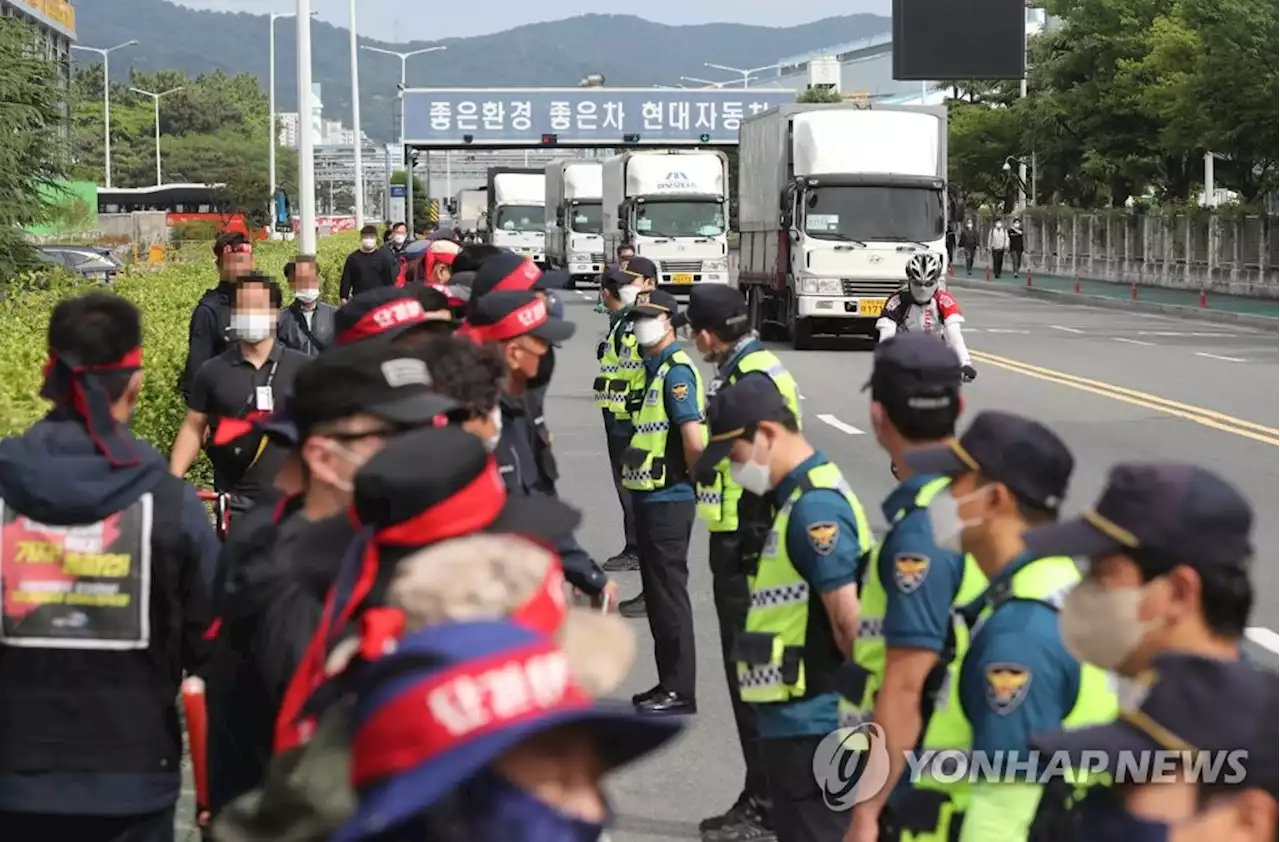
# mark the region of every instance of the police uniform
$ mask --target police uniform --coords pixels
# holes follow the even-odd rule
[[[555,484],[559,476],[552,448],[552,437],[540,409],[540,402],[526,394],[516,395],[503,393],[500,405],[503,424],[495,453],[502,477],[511,495],[520,497],[557,496]],[[491,292],[480,299],[473,299],[465,332],[477,341],[506,341],[522,335],[532,335],[552,345],[565,341],[574,334],[575,325],[549,315],[546,301],[530,290]],[[562,558],[566,577],[575,587],[592,596],[599,595],[607,580],[605,575],[569,532],[558,540],[557,549]]]
[[[622,552],[605,562],[605,570],[629,570],[638,569],[633,503],[629,490],[621,482],[621,458],[629,443],[632,432],[628,400],[632,392],[643,388],[645,375],[644,361],[631,329],[631,322],[626,317],[630,306],[609,313],[608,331],[597,347],[599,370],[593,386],[596,405],[600,408],[605,429],[611,470],[616,491],[623,514],[625,543]],[[602,284],[616,294],[619,288],[632,282],[632,277],[616,267],[605,273]]]
[[[1066,595],[1080,580],[1079,570],[1070,556],[1042,556],[1028,549],[987,571],[990,582],[980,598],[961,610],[972,634],[960,666],[957,693],[961,711],[972,732],[972,753],[1016,753],[1025,760],[1029,757],[1031,734],[1063,727],[1077,728],[1109,721],[1116,715],[1116,696],[1109,675],[1094,665],[1080,663],[1065,647],[1059,628],[1059,610]],[[1050,430],[1034,421],[1006,413],[986,412],[978,416],[962,438],[943,447],[907,453],[906,462],[913,471],[955,477],[975,472],[1005,487],[1024,504],[1055,514],[1066,492],[1075,461],[1064,443]],[[1040,800],[1041,788],[1033,782],[981,782],[972,782],[959,842],[1011,842],[1025,840]]]
[[[881,507],[890,528],[865,565],[860,586],[860,630],[853,649],[853,665],[844,674],[852,679],[847,699],[842,699],[842,726],[855,726],[871,718],[884,677],[888,649],[936,652],[939,659],[926,679],[920,700],[921,732],[914,748],[936,751],[967,750],[972,739],[957,697],[956,675],[968,641],[967,628],[953,617],[956,609],[980,597],[988,581],[972,557],[937,546],[926,509],[935,496],[948,492],[948,477],[914,473],[888,495]],[[960,399],[961,371],[959,358],[943,344],[922,335],[907,335],[884,342],[876,348],[873,376],[867,384],[874,402],[911,409],[915,404],[930,409],[952,406]],[[901,780],[880,814],[881,837],[887,841],[900,839],[905,830],[911,840],[945,842],[950,834],[951,815],[964,812],[967,783],[923,777],[914,781]]]
[[[763,538],[744,548],[751,605],[734,647],[740,697],[754,708],[758,722],[760,759],[767,775],[773,828],[780,842],[841,840],[848,823],[847,814],[829,809],[813,774],[814,755],[822,738],[837,728],[838,702],[833,682],[844,657],[822,598],[844,588],[855,588],[859,560],[871,547],[871,534],[864,510],[836,466],[816,450],[778,482],[769,495],[774,514],[767,532],[748,531]],[[793,417],[781,393],[769,378],[749,377],[721,391],[714,400],[710,418],[711,440],[698,465],[700,472],[714,468],[728,458],[736,440],[752,440],[761,421],[784,422]]]
[[[713,581],[713,596],[719,627],[724,667],[746,771],[743,792],[735,806],[725,815],[706,820],[700,828],[705,831],[740,822],[768,823],[767,777],[757,750],[758,734],[753,707],[742,701],[737,687],[737,666],[732,656],[734,640],[743,628],[751,600],[742,561],[739,506],[745,495],[744,509],[752,510],[770,502],[746,493],[730,476],[727,459],[706,477],[699,476],[696,488],[699,518],[707,523],[709,534],[709,558]],[[707,388],[708,398],[749,376],[769,378],[783,396],[786,406],[800,425],[802,413],[798,383],[774,353],[765,348],[754,332],[748,332],[731,347]],[[748,325],[748,311],[745,299],[736,288],[715,284],[695,286],[690,295],[687,314],[691,329],[695,331]]]
[[[645,350],[643,390],[631,396],[632,437],[622,459],[622,484],[632,492],[644,603],[652,635],[659,683],[649,691],[633,698],[639,710],[656,714],[696,712],[696,661],[692,609],[688,591],[688,548],[696,507],[690,467],[686,462],[682,429],[689,424],[704,425],[705,399],[700,373],[689,355],[674,341],[659,350]],[[683,316],[673,295],[655,291],[626,315],[628,319],[668,317],[674,327],[682,326]]]

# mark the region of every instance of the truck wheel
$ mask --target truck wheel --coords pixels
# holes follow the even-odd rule
[[[796,318],[792,326],[791,337],[792,345],[795,350],[810,350],[812,346],[813,333],[811,320],[807,318]]]

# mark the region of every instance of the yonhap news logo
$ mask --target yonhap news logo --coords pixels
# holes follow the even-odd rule
[[[815,751],[812,762],[814,778],[822,791],[825,805],[833,811],[846,811],[876,795],[885,785],[889,775],[890,761],[883,730],[875,723],[866,723],[853,727],[842,728],[825,735]]]
[[[1136,784],[1169,783],[1184,779],[1203,784],[1237,784],[1245,779],[1248,750],[1215,751],[1173,750],[1153,750],[1109,752],[1089,749],[1074,755],[1068,752],[1012,751],[979,752],[924,750],[918,754],[908,753],[905,758],[906,776],[914,783],[925,778],[942,784],[969,783],[1029,783],[1043,786],[1055,780],[1080,783],[1100,774],[1109,774],[1114,784]]]

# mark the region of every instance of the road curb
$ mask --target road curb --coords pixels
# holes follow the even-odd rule
[[[1006,284],[998,284],[964,278],[947,278],[947,285],[962,289],[971,288],[1029,297],[1070,305],[1099,307],[1117,310],[1131,310],[1168,315],[1185,319],[1255,327],[1274,332],[1280,332],[1280,319],[1264,316],[1190,307],[1156,302],[1136,301],[1055,290]]]

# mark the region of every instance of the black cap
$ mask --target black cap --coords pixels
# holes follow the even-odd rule
[[[508,250],[504,250],[486,259],[476,272],[471,285],[474,299],[495,292],[559,289],[564,287],[570,279],[567,273],[559,271],[541,271],[530,258]]]
[[[748,375],[717,393],[708,406],[709,441],[696,465],[695,474],[700,477],[706,476],[729,457],[734,442],[739,439],[752,439],[760,422],[765,421],[784,422],[795,419],[773,379],[762,373]]]
[[[623,287],[631,285],[635,280],[634,276],[630,275],[617,266],[609,267],[603,274],[601,282],[603,286],[611,291],[615,291]]]
[[[287,409],[287,415],[296,426],[298,438],[305,438],[316,425],[360,414],[372,415],[398,426],[415,427],[431,423],[435,418],[459,408],[457,402],[435,391],[430,373],[424,361],[387,343],[362,343],[328,349],[298,373]]]
[[[642,294],[635,305],[627,313],[625,318],[632,320],[638,318],[668,316],[673,327],[680,327],[687,323],[687,318],[680,308],[678,300],[672,294],[659,290],[653,290],[646,295]]]
[[[899,334],[878,344],[875,350],[872,375],[863,388],[872,390],[872,399],[878,402],[902,405],[915,409],[938,409],[958,403],[962,378],[960,360],[956,353],[936,337],[918,333]]]
[[[379,532],[409,521],[450,500],[465,502],[464,496],[479,494],[474,505],[462,507],[452,518],[476,518],[475,532],[511,533],[555,542],[574,532],[581,520],[579,512],[551,495],[508,496],[496,462],[478,437],[454,425],[416,430],[394,438],[358,470],[354,483],[354,503],[358,520]],[[483,508],[493,502],[493,516],[485,516]]]
[[[1065,497],[1074,465],[1074,458],[1066,445],[1053,431],[1036,421],[1009,413],[986,411],[977,416],[959,440],[940,447],[910,452],[904,456],[908,466],[917,473],[955,476],[975,472],[1004,485],[1024,502],[1050,512],[1056,512]]]
[[[656,280],[658,276],[658,271],[656,266],[653,261],[647,258],[639,256],[635,256],[621,262],[621,268],[629,274],[635,276]]]
[[[419,326],[428,320],[425,311],[410,288],[382,287],[355,295],[338,310],[334,317],[336,343],[342,345],[373,338],[389,340]]]
[[[1220,565],[1243,566],[1251,556],[1250,532],[1254,521],[1251,506],[1238,490],[1217,475],[1196,465],[1177,463],[1130,463],[1113,466],[1106,486],[1095,507],[1074,520],[1030,530],[1024,536],[1029,547],[1039,554],[1095,557],[1141,549],[1141,557],[1196,566]]]
[[[686,313],[689,325],[695,330],[702,330],[745,325],[749,318],[746,300],[740,291],[733,287],[720,284],[701,284],[693,287],[690,293]]]
[[[473,295],[468,308],[467,325],[462,329],[478,341],[504,341],[524,335],[530,335],[552,344],[564,343],[575,334],[576,325],[552,315],[547,301],[533,291],[495,291],[478,298]]]
[[[1115,721],[1105,725],[1034,735],[1030,743],[1042,752],[1064,752],[1077,769],[1092,752],[1114,774],[1163,774],[1150,752],[1171,752],[1173,757],[1183,757],[1186,753],[1247,751],[1240,763],[1245,777],[1237,786],[1277,794],[1277,783],[1280,701],[1275,673],[1243,660],[1229,660],[1166,652],[1153,658],[1152,670],[1139,678],[1140,699],[1121,708]],[[1232,774],[1231,763],[1224,759],[1222,774]],[[1132,780],[1116,780],[1116,784],[1136,782]],[[1218,761],[1210,757],[1207,769]]]

